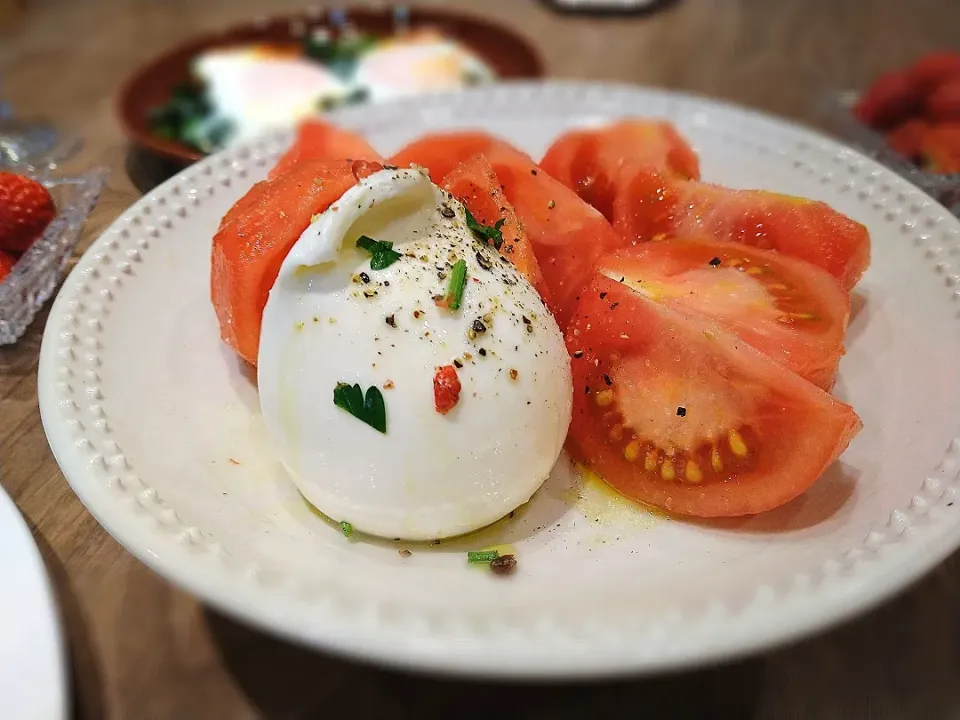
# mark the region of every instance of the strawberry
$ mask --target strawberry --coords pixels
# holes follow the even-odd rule
[[[958,76],[937,86],[927,98],[925,104],[925,115],[933,121],[950,121],[960,120],[960,74]]]
[[[924,136],[921,149],[921,153],[926,161],[928,169],[941,173],[951,173],[960,172],[960,122],[946,122],[931,127]]]
[[[924,97],[922,90],[907,72],[897,71],[882,75],[863,93],[853,112],[860,121],[870,126],[880,129],[892,127],[906,120],[920,108]]]
[[[0,250],[11,252],[21,252],[26,250],[39,237],[57,213],[51,195],[43,185],[29,178],[10,172],[0,172]]]
[[[938,86],[947,81],[960,78],[960,53],[949,51],[937,51],[926,54],[905,71],[913,82],[925,92],[931,92]]]
[[[885,137],[887,144],[899,153],[909,158],[919,157],[923,139],[931,125],[927,121],[920,119],[911,119],[887,133]]]
[[[16,258],[0,250],[0,283],[2,283],[10,273],[16,261]]]

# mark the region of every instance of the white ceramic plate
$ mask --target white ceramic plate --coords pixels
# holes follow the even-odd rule
[[[286,132],[211,157],[163,184],[126,212],[88,251],[65,284],[49,316],[40,361],[40,405],[51,445],[72,487],[95,516],[126,547],[154,569],[222,610],[299,642],[398,665],[451,672],[555,677],[647,672],[727,658],[792,640],[863,611],[921,576],[960,544],[960,506],[953,507],[960,459],[960,345],[958,341],[960,226],[943,208],[891,173],[851,150],[789,123],[714,102],[659,91],[596,84],[550,83],[505,86],[342,112],[339,121],[364,133],[385,154],[427,131],[479,126],[502,135],[538,156],[561,130],[628,114],[665,117],[676,123],[700,153],[704,178],[734,186],[755,186],[822,199],[870,227],[874,262],[858,288],[836,394],[856,407],[865,427],[843,456],[807,494],[776,511],[751,519],[697,523],[668,520],[632,507],[579,480],[563,462],[523,513],[476,536],[435,546],[413,547],[408,559],[390,542],[348,540],[305,506],[265,440],[255,389],[221,341],[208,297],[210,239],[223,213],[268,167],[290,139]],[[499,541],[517,546],[519,573],[507,580],[466,566],[464,551]]]
[[[4,717],[37,720],[59,720],[67,715],[66,668],[61,631],[53,592],[40,554],[27,527],[11,499],[0,487],[0,699]]]

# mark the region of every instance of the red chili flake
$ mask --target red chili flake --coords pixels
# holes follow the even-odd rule
[[[232,457],[228,459],[230,464],[233,465],[240,465],[239,461],[238,461]]]
[[[433,382],[434,390],[435,407],[438,412],[445,415],[458,404],[462,387],[458,377],[456,368],[452,365],[445,365],[436,368]]]

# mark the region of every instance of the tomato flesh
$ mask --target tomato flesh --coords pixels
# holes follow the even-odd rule
[[[273,179],[287,172],[297,164],[306,161],[334,161],[348,159],[381,163],[383,159],[364,138],[347,130],[339,128],[318,119],[308,119],[298,125],[293,143],[270,172],[269,177]]]
[[[508,259],[535,287],[543,300],[549,306],[550,298],[549,291],[533,249],[514,208],[505,197],[499,179],[484,156],[478,155],[461,163],[444,177],[441,186],[464,204],[478,222],[493,228],[502,220],[501,231],[503,242],[499,248],[501,255]]]
[[[680,514],[707,517],[750,515],[772,509],[805,492],[845,448],[862,425],[853,410],[707,319],[688,315],[656,302],[599,273],[584,293],[566,337],[573,360],[574,406],[570,437],[571,452],[623,495]]]
[[[815,266],[778,253],[760,250],[736,243],[689,238],[655,241],[628,247],[604,257],[600,264],[601,272],[613,279],[619,280],[651,299],[688,313],[709,317],[759,350],[825,390],[832,388],[843,349],[843,342],[850,309],[849,296],[835,278]]]
[[[508,147],[500,147],[486,155],[503,185],[506,196],[515,207],[530,240],[551,295],[549,306],[562,330],[569,323],[581,292],[589,281],[600,257],[624,243],[603,216],[574,193],[534,164],[527,155]]]
[[[659,121],[630,119],[593,129],[571,131],[558,138],[547,151],[541,162],[541,167],[573,191],[611,220],[615,194],[626,178],[643,166],[685,179],[699,179],[699,160],[691,148],[671,124]]]
[[[310,223],[313,215],[324,211],[359,180],[383,168],[375,163],[343,160],[325,162],[304,160],[295,164],[286,172],[272,179],[257,183],[227,211],[213,239],[211,258],[211,300],[217,315],[223,340],[250,365],[257,364],[262,315],[270,290],[289,251]]]
[[[585,202],[573,191],[538,167],[529,156],[494,136],[475,132],[457,132],[426,136],[403,148],[389,162],[399,165],[416,164],[427,168],[433,180],[437,183],[455,168],[457,164],[480,153],[489,163],[500,182],[502,192],[515,210],[530,241],[549,294],[545,301],[563,330],[574,312],[580,292],[588,282],[601,255],[623,245],[623,240],[597,210]]]
[[[487,133],[476,131],[456,131],[452,132],[428,134],[407,145],[390,158],[389,163],[404,167],[414,164],[426,168],[433,182],[438,184],[462,162],[479,154],[486,154],[492,149],[501,146],[510,147],[505,142]]]
[[[750,246],[778,251],[821,267],[839,280],[848,291],[853,287],[869,265],[870,253],[869,235],[865,227],[821,202],[759,190],[735,190],[699,182],[678,180],[650,170],[642,170],[631,177],[624,188],[618,191],[612,214],[614,228],[627,240],[633,242],[671,236],[707,236],[715,239],[739,242]]]

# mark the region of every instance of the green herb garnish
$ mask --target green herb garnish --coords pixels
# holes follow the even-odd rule
[[[226,144],[236,129],[233,123],[217,115],[205,88],[201,85],[190,83],[174,87],[167,102],[150,110],[149,119],[151,130],[158,136],[188,145],[205,153],[213,152]]]
[[[453,266],[449,279],[447,291],[438,305],[452,310],[456,310],[460,308],[463,298],[466,281],[466,261],[460,258]]]
[[[345,95],[338,97],[324,97],[319,100],[316,107],[322,112],[328,112],[341,107],[358,104],[369,100],[370,94],[369,90],[365,88],[358,88]]]
[[[341,530],[345,537],[351,537],[354,531],[352,524],[346,521],[342,521],[338,524]]]
[[[401,254],[392,249],[394,243],[386,241],[377,241],[365,235],[361,235],[356,242],[356,246],[370,253],[371,255],[370,267],[374,270],[381,270],[390,266],[400,258]]]
[[[302,46],[304,54],[326,66],[330,71],[345,78],[351,76],[359,58],[377,44],[377,37],[371,34],[361,33],[342,33],[335,38],[325,33],[315,33],[305,38]]]
[[[381,433],[386,434],[386,419],[385,406],[382,394],[376,386],[372,386],[367,390],[365,395],[358,384],[351,385],[347,383],[340,382],[336,386],[333,393],[334,404]]]
[[[471,551],[467,553],[468,563],[473,564],[489,563],[498,558],[500,553],[494,549],[489,551]]]
[[[467,226],[472,231],[481,239],[491,241],[496,249],[499,250],[504,242],[501,229],[505,221],[502,217],[493,227],[483,225],[476,220],[468,209],[464,208]]]

